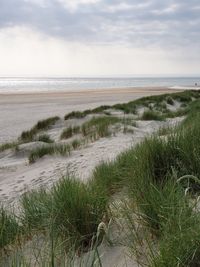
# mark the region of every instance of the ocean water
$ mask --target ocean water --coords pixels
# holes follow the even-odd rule
[[[180,78],[182,77],[174,78],[41,78],[19,78],[11,77],[7,78],[3,76],[0,80],[0,93],[20,93],[24,92],[28,93],[35,92],[56,92],[73,91],[102,89],[115,88],[140,87],[161,87],[159,86],[174,88],[196,89],[200,89],[200,77],[190,78],[192,77],[188,77]],[[197,86],[194,84],[197,83]]]

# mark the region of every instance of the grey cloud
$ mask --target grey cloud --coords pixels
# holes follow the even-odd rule
[[[102,0],[94,4],[80,4],[74,12],[66,7],[58,0],[52,0],[46,1],[44,5],[39,5],[33,1],[15,0],[1,0],[0,9],[0,28],[24,25],[36,29],[50,36],[57,36],[69,40],[102,43],[124,43],[137,46],[154,45],[163,46],[178,45],[183,46],[193,42],[200,45],[200,37],[199,0],[162,0],[164,1],[156,0]]]

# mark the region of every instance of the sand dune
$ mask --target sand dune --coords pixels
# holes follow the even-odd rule
[[[155,88],[134,88],[112,89],[78,92],[42,93],[38,94],[34,93],[26,94],[22,93],[16,94],[0,94],[0,143],[13,140],[19,136],[23,130],[28,129],[39,120],[42,119],[57,115],[59,116],[63,116],[67,113],[74,110],[84,110],[90,108],[94,108],[100,105],[110,105],[118,103],[126,102],[145,96],[174,92],[176,90],[160,87]]]

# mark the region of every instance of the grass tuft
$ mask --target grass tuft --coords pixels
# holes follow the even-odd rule
[[[47,119],[39,121],[38,121],[36,125],[31,128],[31,129],[27,131],[23,131],[20,137],[20,139],[24,142],[28,142],[33,141],[37,133],[43,130],[45,130],[49,128],[50,126],[55,124],[60,118],[56,116],[57,117],[51,117]]]
[[[12,142],[10,143],[5,143],[0,145],[0,152],[2,152],[8,149],[16,149],[19,143],[17,142]]]
[[[148,111],[144,111],[144,112],[141,117],[142,120],[150,120],[163,121],[164,119],[164,117],[159,113],[155,111],[149,110]]]
[[[40,141],[48,143],[53,143],[54,142],[50,137],[48,134],[43,134],[38,136],[38,141]]]
[[[0,249],[4,248],[6,246],[11,244],[16,241],[17,237],[17,236],[19,233],[19,229],[20,229],[16,219],[15,215],[11,213],[8,213],[2,206],[0,209]]]
[[[70,145],[66,144],[50,144],[49,146],[45,146],[37,148],[32,151],[29,156],[29,163],[35,163],[37,159],[41,158],[46,155],[53,155],[55,154],[64,156],[66,155],[70,155],[71,149],[70,150]]]
[[[118,117],[108,116],[110,117],[104,116],[105,117],[100,116],[102,117],[93,117],[90,121],[86,122],[83,124],[81,129],[83,136],[86,136],[95,135],[96,139],[103,137],[110,136],[111,134],[109,127],[110,126],[117,123],[121,122],[121,119],[117,118]]]
[[[78,134],[80,132],[80,128],[79,126],[75,126],[73,127],[71,126],[63,130],[63,132],[61,134],[60,139],[67,139],[71,137],[75,134]]]

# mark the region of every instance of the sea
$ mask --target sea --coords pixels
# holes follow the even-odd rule
[[[71,78],[41,77],[34,78],[20,77],[0,77],[0,94],[9,93],[23,93],[46,92],[65,92],[90,90],[101,89],[119,88],[138,87],[168,87],[176,89],[200,89],[200,77],[143,77],[135,78],[137,77],[121,78],[117,77],[105,78]]]

